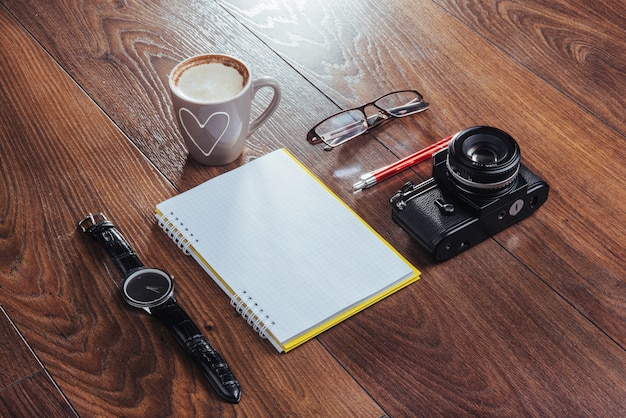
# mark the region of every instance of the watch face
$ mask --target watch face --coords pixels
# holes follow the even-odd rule
[[[125,281],[123,285],[123,295],[126,302],[133,306],[143,308],[151,308],[159,305],[169,298],[173,293],[173,282],[170,276],[166,273],[160,270],[154,269],[142,269],[130,275]]]

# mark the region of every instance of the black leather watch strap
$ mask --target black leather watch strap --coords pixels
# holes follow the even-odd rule
[[[169,327],[182,347],[200,368],[203,374],[220,397],[232,403],[238,403],[241,396],[241,390],[240,385],[227,364],[216,350],[212,347],[196,325],[187,314],[174,299],[170,298],[162,304],[150,309],[152,315],[160,320]]]
[[[185,311],[178,305],[173,296],[173,280],[165,271],[145,268],[126,240],[110,221],[102,214],[90,215],[79,222],[78,227],[85,233],[101,244],[112,259],[125,281],[122,291],[126,301],[133,306],[142,308],[168,326],[181,346],[200,368],[205,377],[219,396],[228,402],[235,403],[240,402],[241,392],[240,385],[227,364],[207,340]]]
[[[78,224],[81,229],[95,240],[100,243],[111,258],[123,278],[127,277],[135,270],[144,266],[123,236],[112,223],[101,214],[91,215],[84,219]]]

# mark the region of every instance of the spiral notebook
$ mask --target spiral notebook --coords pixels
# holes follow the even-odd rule
[[[230,298],[232,305],[261,337],[268,339],[279,352],[287,352],[380,300],[417,280],[420,273],[392,247],[287,151],[282,149],[265,155],[158,204],[155,212],[160,225],[183,251],[194,258]]]

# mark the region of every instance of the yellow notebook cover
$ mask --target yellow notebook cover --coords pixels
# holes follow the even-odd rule
[[[195,259],[230,298],[233,306],[259,335],[269,340],[279,352],[287,352],[378,301],[417,280],[420,273],[378,234],[284,148],[265,155],[158,204],[155,212],[160,225],[184,251]]]

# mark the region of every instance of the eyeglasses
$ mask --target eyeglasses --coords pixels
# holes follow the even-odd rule
[[[359,107],[342,111],[323,120],[310,130],[307,135],[307,141],[312,144],[317,144],[322,142],[326,145],[325,149],[329,150],[371,130],[386,122],[427,110],[429,105],[423,99],[422,95],[414,90],[404,90],[386,94],[371,102]],[[375,107],[379,112],[369,116],[365,113],[365,109],[370,106]]]

